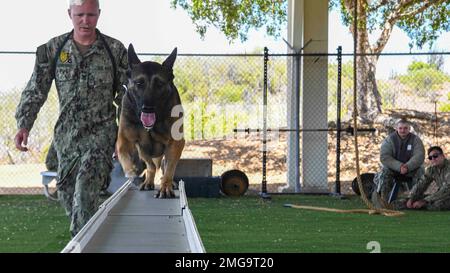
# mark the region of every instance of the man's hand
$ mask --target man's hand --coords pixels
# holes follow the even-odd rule
[[[408,168],[406,164],[402,164],[400,168],[400,173],[404,175],[408,173]]]
[[[428,203],[424,200],[412,201],[412,199],[409,199],[406,204],[407,208],[412,209],[420,209],[426,205]]]
[[[28,142],[28,138],[29,134],[28,130],[24,128],[20,129],[19,130],[14,139],[16,148],[21,151],[26,152],[24,151],[28,151],[28,149],[26,146]]]
[[[412,206],[413,206],[414,209],[420,209],[426,205],[428,203],[424,200],[420,200],[415,202],[414,202]]]
[[[408,199],[407,203],[406,204],[407,208],[409,209],[413,209],[413,205],[414,201],[413,203],[412,199]]]

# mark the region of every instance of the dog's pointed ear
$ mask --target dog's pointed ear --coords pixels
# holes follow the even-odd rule
[[[163,63],[162,65],[166,68],[172,70],[177,56],[177,49],[176,46],[172,52]]]
[[[132,44],[130,44],[128,48],[128,59],[129,67],[131,68],[136,65],[140,63],[142,63],[141,62],[138,57],[136,53]]]

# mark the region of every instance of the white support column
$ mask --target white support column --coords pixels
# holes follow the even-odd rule
[[[328,62],[326,57],[316,58],[301,58],[299,75],[301,84],[301,92],[300,105],[296,104],[295,75],[294,58],[288,58],[288,71],[293,76],[289,78],[288,85],[287,112],[288,128],[295,128],[295,112],[300,106],[300,128],[312,129],[317,128],[327,128],[328,95],[327,80]],[[288,0],[288,43],[295,49],[287,51],[291,53],[299,52],[307,44],[302,53],[328,53],[328,0]],[[300,149],[301,153],[300,179],[301,185],[301,192],[328,192],[327,179],[327,157],[328,149],[326,132],[316,132],[308,133],[301,133]],[[296,173],[296,153],[295,148],[296,141],[295,132],[288,133],[287,170],[287,185],[279,191],[292,192],[298,191],[299,187],[297,183],[299,179]]]
[[[288,0],[288,43],[294,48],[292,49],[288,47],[288,53],[295,53],[300,51],[303,45],[303,21],[304,15],[303,4],[304,0]],[[287,185],[279,189],[279,191],[288,192],[294,192],[298,191],[299,185],[299,178],[296,172],[297,169],[296,162],[297,151],[295,151],[296,143],[296,132],[289,132],[287,140]],[[295,90],[295,80],[294,71],[296,70],[295,65],[294,57],[288,57],[287,66],[288,74],[293,75],[288,79],[287,94],[287,128],[295,128],[295,113],[299,107],[296,101],[296,92],[299,90]],[[300,77],[301,68],[298,76]]]
[[[301,128],[312,129],[321,128],[319,129],[327,128],[328,98],[328,57],[303,57],[302,93],[301,106],[300,111],[301,115]],[[301,136],[301,172],[302,192],[329,192],[327,182],[327,170],[328,172],[327,161],[328,149],[327,132],[303,132]],[[328,0],[306,0],[304,3],[304,41],[309,44],[304,48],[304,53],[328,53]]]

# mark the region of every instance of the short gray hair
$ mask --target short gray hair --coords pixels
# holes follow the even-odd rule
[[[87,0],[68,0],[69,8],[69,10],[72,6],[76,5],[77,6],[83,5]],[[100,5],[99,0],[95,0],[95,1],[97,4],[100,9]]]
[[[405,118],[402,118],[398,119],[395,123],[395,128],[397,128],[399,124],[409,125],[407,126],[411,127],[411,123],[406,119]]]

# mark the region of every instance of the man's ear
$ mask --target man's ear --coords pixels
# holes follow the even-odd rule
[[[71,13],[71,9],[66,10],[68,11],[68,16],[69,14],[70,19],[72,19]]]

